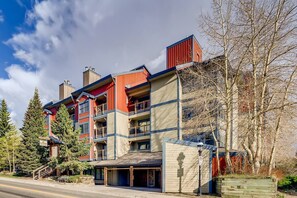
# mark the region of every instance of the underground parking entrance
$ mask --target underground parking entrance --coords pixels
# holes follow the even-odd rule
[[[116,160],[106,160],[97,162],[94,164],[95,170],[95,184],[102,184],[107,186],[132,187],[150,188],[161,189],[162,177],[161,171],[162,159],[162,155],[161,151],[156,153],[129,153],[121,157]]]

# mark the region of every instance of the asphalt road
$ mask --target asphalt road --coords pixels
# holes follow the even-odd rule
[[[111,196],[98,193],[86,192],[74,191],[51,187],[45,186],[35,185],[16,182],[10,181],[6,181],[0,180],[0,198],[81,198],[79,197],[88,198],[97,198],[99,197],[118,198],[121,196],[117,197]]]

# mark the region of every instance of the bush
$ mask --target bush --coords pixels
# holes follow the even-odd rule
[[[284,190],[295,189],[296,192],[297,188],[297,176],[286,176],[286,177],[278,182],[278,188]]]
[[[92,180],[93,182],[93,176],[83,176],[77,175],[74,175],[70,176],[62,176],[57,179],[58,182],[71,183],[81,183],[87,180]]]
[[[54,169],[58,166],[58,159],[54,157],[52,157],[48,163],[48,166]]]
[[[82,162],[74,160],[73,161],[69,161],[61,163],[58,167],[60,168],[62,172],[69,170],[70,171],[74,174],[81,173],[79,174],[83,175],[83,171],[89,169],[93,167],[88,163],[86,162]]]

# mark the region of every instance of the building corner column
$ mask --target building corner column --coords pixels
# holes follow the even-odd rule
[[[107,186],[108,184],[108,176],[107,173],[108,175],[107,168],[107,167],[104,167],[104,185]]]

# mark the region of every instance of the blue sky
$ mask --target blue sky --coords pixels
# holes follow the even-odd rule
[[[0,1],[0,18],[2,18],[2,20],[0,20],[0,27],[1,31],[0,38],[1,41],[0,46],[0,65],[1,63],[0,72],[0,77],[4,78],[2,77],[8,78],[7,74],[4,69],[12,62],[20,64],[20,61],[14,58],[13,55],[13,49],[12,49],[4,43],[4,42],[10,38],[13,33],[18,31],[19,28],[23,27],[25,12],[26,14],[26,9],[25,7],[20,5],[17,1],[7,1],[4,0]],[[26,2],[29,3],[31,6],[31,2]]]
[[[103,76],[112,73],[122,72],[146,63],[152,73],[165,69],[165,47],[193,33],[204,48],[206,41],[199,31],[199,21],[201,12],[207,12],[210,8],[210,0],[152,0],[148,1],[130,0],[121,1],[113,0],[90,0],[86,1],[80,0],[73,1],[69,0],[49,0],[45,1],[23,0],[0,0],[0,99],[5,98],[12,113],[13,120],[20,126],[29,100],[32,96],[35,86],[39,89],[43,104],[58,97],[58,85],[65,80],[70,80],[77,89],[82,86],[82,73],[85,66],[92,66]]]

